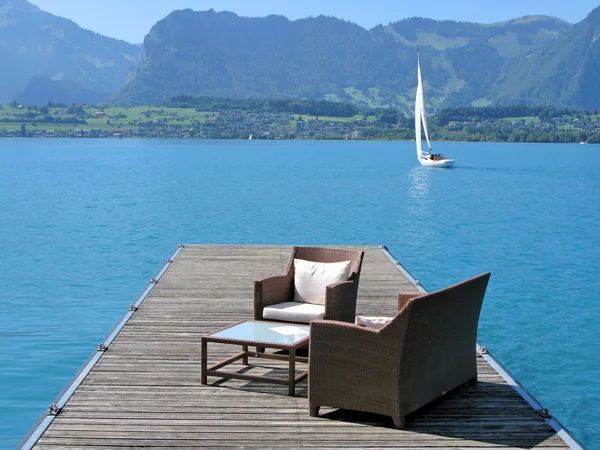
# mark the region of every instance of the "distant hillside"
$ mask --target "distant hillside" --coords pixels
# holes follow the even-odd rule
[[[79,83],[68,81],[55,81],[43,76],[34,76],[27,84],[22,91],[18,93],[14,96],[14,100],[21,104],[42,106],[48,104],[49,102],[66,104],[69,105],[73,103],[96,105],[100,104],[109,97],[109,93],[99,93],[83,87]]]
[[[499,73],[507,63],[553,43],[561,36],[569,33],[572,26],[566,22],[556,18],[545,16],[527,16],[521,18],[494,24],[483,24],[414,18],[401,21],[387,26],[374,29],[378,33],[385,32],[394,36],[399,41],[409,46],[420,45],[424,50],[429,46],[436,50],[424,67],[428,91],[427,97],[430,104],[446,107],[468,105],[484,106],[491,102],[489,89],[497,83]],[[409,82],[414,86],[414,80],[409,78]]]
[[[0,73],[0,104],[13,100],[16,94],[23,90],[33,77],[40,75],[56,81],[77,83],[84,89],[105,95],[116,92],[123,84],[139,53],[139,48],[126,42],[102,36],[91,31],[83,29],[70,20],[54,16],[41,10],[25,0],[0,0],[0,59],[2,66]]]
[[[367,106],[395,105],[409,111],[416,83],[416,46],[421,46],[428,101],[433,105],[486,103],[490,88],[497,80],[497,74],[510,59],[524,55],[569,32],[571,25],[558,19],[541,16],[531,17],[491,25],[413,18],[368,30],[349,22],[325,16],[291,21],[278,15],[261,18],[244,18],[228,12],[176,10],[154,26],[144,40],[138,63],[130,74],[124,87],[113,99],[115,103],[127,105],[160,103],[166,98],[179,95],[210,96],[237,98],[259,97],[276,98],[302,98],[350,101]]]
[[[581,22],[575,25],[570,32],[563,35],[549,45],[545,45],[542,49],[517,60],[504,68],[502,76],[493,93],[496,103],[504,104],[525,103],[564,105],[592,109],[600,107],[600,37],[600,6],[594,10]]]
[[[141,46],[105,37],[81,28],[71,21],[48,14],[25,0],[0,0],[0,104],[15,100],[24,103],[44,104],[48,101],[86,103],[98,98],[119,105],[156,105],[174,96],[208,96],[238,99],[256,98],[330,100],[351,103],[360,107],[398,107],[407,115],[412,114],[416,80],[416,48],[420,46],[428,111],[435,111],[445,107],[501,105],[548,105],[595,109],[600,107],[600,8],[594,9],[586,19],[575,25],[547,16],[528,16],[500,23],[486,24],[411,18],[367,30],[351,22],[324,16],[291,21],[281,16],[249,18],[226,12],[181,10],[173,12],[153,26]]]

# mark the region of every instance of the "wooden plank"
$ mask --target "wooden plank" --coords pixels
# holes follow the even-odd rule
[[[408,418],[406,430],[395,429],[390,418],[372,414],[323,408],[318,419],[308,416],[307,381],[296,384],[296,397],[288,397],[288,387],[250,380],[210,380],[208,385],[202,386],[200,374],[201,356],[200,336],[237,321],[252,318],[253,281],[261,277],[281,273],[287,262],[290,248],[286,246],[224,246],[186,246],[110,346],[38,442],[35,448],[146,448],[209,447],[362,448],[366,447],[487,449],[493,447],[552,449],[569,447],[531,408],[482,357],[477,358],[479,384],[459,388]],[[395,315],[397,292],[417,290],[378,247],[360,247],[366,251],[359,291],[357,314]],[[288,376],[286,361],[251,359],[246,374]],[[207,363],[213,364],[234,354],[231,345],[211,344]],[[235,363],[221,370],[240,370],[243,365]]]

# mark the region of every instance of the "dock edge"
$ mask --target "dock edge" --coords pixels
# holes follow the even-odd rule
[[[575,450],[586,450],[566,429],[559,421],[550,414],[532,394],[528,392],[522,384],[516,380],[502,364],[493,357],[485,347],[477,343],[477,347],[476,351],[481,355],[515,391],[533,408],[536,413],[546,421],[565,442],[569,447]],[[396,267],[399,271],[403,273],[409,280],[420,292],[424,293],[428,292],[421,284],[391,253],[385,245],[381,245],[380,249]]]
[[[23,450],[29,450],[33,448],[74,393],[133,315],[151,292],[156,284],[169,268],[186,245],[180,244],[178,248],[166,262],[154,278],[150,280],[149,284],[132,305],[120,321],[98,346],[81,368],[38,420],[16,448]],[[521,383],[516,380],[502,364],[493,357],[485,347],[477,343],[476,350],[497,372],[533,409],[563,440],[571,448],[577,450],[586,450],[547,409],[529,393]],[[385,245],[378,246],[382,252],[395,266],[416,288],[420,292],[425,293],[429,292],[421,284],[391,253]]]
[[[154,278],[151,279],[145,290],[141,293],[133,304],[129,306],[129,311],[125,314],[117,325],[113,329],[103,340],[67,385],[56,398],[56,400],[50,405],[45,413],[41,416],[28,433],[15,448],[23,450],[28,450],[32,449],[54,420],[60,413],[65,405],[105,352],[133,315],[151,292],[156,284],[162,277],[185,246],[181,243],[178,248],[166,262]]]

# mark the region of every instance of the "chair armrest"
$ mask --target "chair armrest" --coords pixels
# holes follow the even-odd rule
[[[263,308],[267,306],[292,300],[293,294],[293,278],[287,275],[278,275],[259,279],[254,282],[254,320],[262,320]]]
[[[410,299],[418,297],[425,295],[424,293],[420,292],[400,292],[398,295],[398,311],[402,310],[402,309]]]
[[[335,353],[337,361],[343,361],[347,359],[349,363],[353,363],[355,359],[362,359],[361,355],[369,358],[371,347],[376,345],[380,339],[380,330],[365,327],[351,323],[331,320],[314,320],[310,322],[310,337],[309,368],[313,363],[327,366],[327,362]],[[366,351],[365,355],[360,354]]]
[[[357,283],[353,281],[342,281],[330,285],[326,287],[325,306],[325,313],[324,318],[328,320],[334,320],[351,323],[355,321],[357,297]]]
[[[387,403],[397,389],[399,376],[402,339],[393,339],[389,329],[376,330],[349,323],[324,320],[325,321],[311,321],[309,359],[309,403],[316,405],[331,405],[361,410],[359,403],[367,401]]]

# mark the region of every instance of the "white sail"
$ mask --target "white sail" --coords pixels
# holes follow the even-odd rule
[[[422,129],[425,135],[428,148],[428,152],[431,152],[431,148],[428,130],[427,123],[424,99],[424,93],[420,61],[420,52],[418,55],[418,82],[415,101],[415,126],[417,149],[417,157],[422,157],[423,153],[421,141],[422,141],[421,130]]]
[[[434,154],[433,155],[427,125],[427,120],[425,108],[424,91],[420,62],[420,52],[418,52],[418,82],[415,99],[415,135],[417,155],[419,163],[424,166],[435,167],[452,167],[454,164],[454,159],[447,158],[440,154]],[[422,150],[422,133],[424,133],[428,148],[426,152]]]
[[[420,95],[419,91],[422,87],[420,81],[420,76],[419,79],[419,83],[417,88],[417,92],[415,100],[415,122],[416,142],[417,158],[420,158],[422,155],[422,151],[421,144],[422,146],[421,117],[421,111],[422,107],[421,102],[422,95]]]
[[[423,130],[426,140],[428,148],[428,150],[431,154],[431,146],[430,141],[427,124],[426,110],[424,104],[424,98],[422,102],[421,114],[421,118],[423,126]]]

